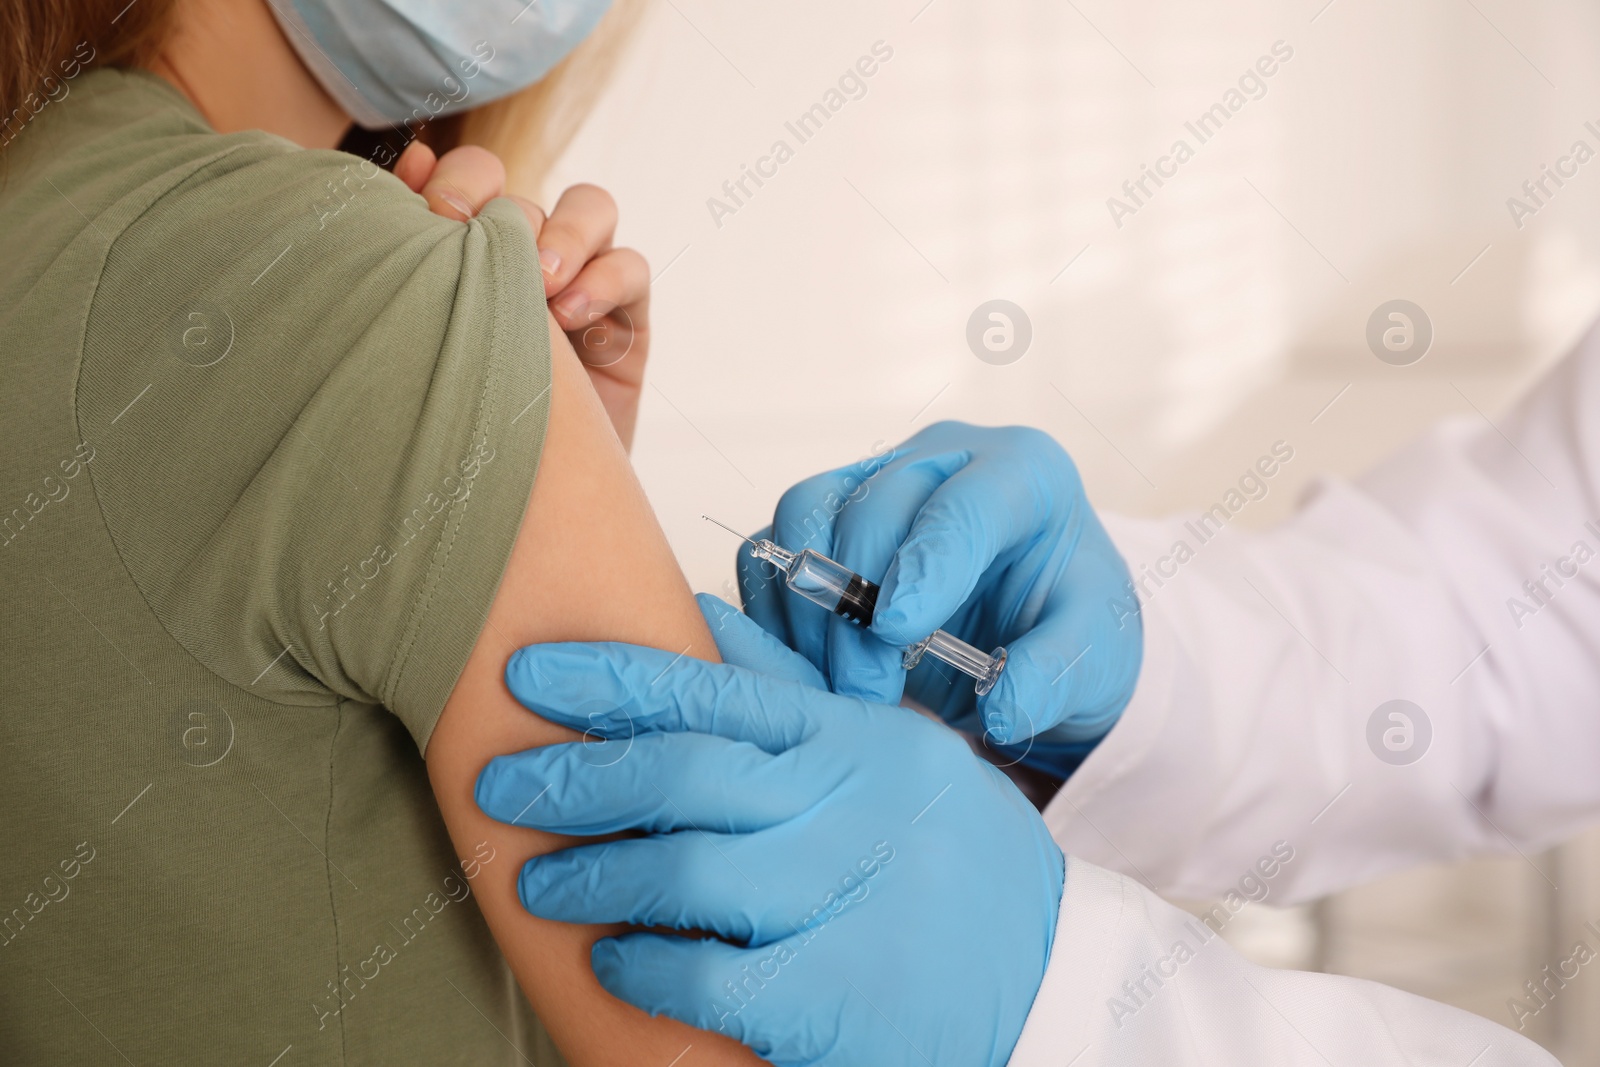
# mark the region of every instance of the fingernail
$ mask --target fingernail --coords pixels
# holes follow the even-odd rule
[[[912,627],[908,606],[914,606],[914,599],[908,596],[902,596],[889,606],[875,613],[871,629],[876,633],[891,639],[891,643],[904,645],[918,639],[917,628]],[[925,631],[921,636],[927,636]]]
[[[507,812],[508,805],[514,802],[504,795],[508,786],[515,783],[509,780],[515,777],[515,772],[506,770],[501,757],[497,757],[481,770],[474,786],[474,801],[485,814],[497,819]]]
[[[560,316],[570,319],[575,318],[589,302],[587,295],[580,290],[570,290],[561,294],[554,303],[554,309]]]
[[[487,811],[487,804],[492,803],[494,782],[498,775],[497,770],[492,762],[479,773],[475,782],[474,791],[474,800],[478,807]]]
[[[548,275],[555,275],[562,263],[562,258],[559,253],[552,249],[541,249],[538,256],[542,271]]]
[[[539,877],[539,870],[536,860],[529,860],[525,864],[522,872],[518,879],[518,892],[519,900],[525,910],[532,912],[534,903],[538,900],[540,893],[545,887]]]
[[[908,620],[903,611],[896,607],[890,607],[874,611],[872,629],[891,635],[904,634]]]
[[[616,987],[615,978],[621,969],[623,964],[620,947],[614,938],[605,938],[596,942],[591,949],[591,966],[604,988],[616,995]]]
[[[1008,743],[1010,736],[1010,727],[999,711],[992,708],[985,713],[986,732],[994,743],[1002,745]]]
[[[444,202],[461,214],[464,220],[472,218],[476,212],[474,208],[463,196],[451,189],[436,190],[434,195],[440,200]]]

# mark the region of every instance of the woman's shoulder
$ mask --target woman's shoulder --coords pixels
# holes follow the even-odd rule
[[[260,129],[218,134],[176,88],[152,72],[101,68],[63,84],[57,99],[45,101],[5,149],[6,183],[0,190],[0,218],[38,219],[32,235],[36,244],[50,245],[48,226],[63,245],[88,229],[123,256],[184,255],[201,245],[226,246],[241,256],[255,242],[303,243],[343,230],[341,243],[319,241],[319,258],[331,262],[375,244],[391,248],[408,240],[443,241],[462,228],[429,212],[424,201],[373,161],[336,150],[307,149]]]
[[[447,553],[459,524],[421,520],[459,505],[437,490],[477,463],[489,424],[507,440],[507,420],[534,405],[549,385],[549,343],[532,232],[514,203],[496,201],[468,224],[439,217],[394,176],[347,152],[305,150],[264,135],[211,136],[188,169],[113,231],[82,328],[73,417],[84,439],[108,442],[93,471],[109,534],[147,603],[175,638],[219,677],[287,704],[317,703],[331,694],[384,702],[398,683],[389,671],[445,566],[487,568],[492,554]],[[494,512],[493,498],[525,507],[543,421],[539,409],[514,427],[521,466],[502,460],[507,488],[495,495],[486,479],[472,490],[475,511]],[[365,567],[368,575],[354,608],[345,612],[339,590]],[[358,637],[333,636],[328,621],[335,616],[361,619]],[[256,678],[288,642],[296,651],[264,680]],[[414,527],[414,545],[402,553],[394,540]]]
[[[31,292],[48,270],[61,288],[82,295],[89,342],[103,325],[122,343],[144,334],[160,348],[171,317],[198,306],[226,307],[237,325],[263,338],[315,322],[329,348],[351,341],[379,317],[441,329],[458,307],[463,278],[488,271],[520,275],[536,253],[522,213],[493,204],[467,225],[432,214],[423,198],[372,160],[334,149],[307,149],[263,130],[217,133],[175,87],[151,72],[107,69],[85,72],[70,94],[45,107],[0,160],[7,170],[0,191],[0,228],[31,254],[0,263],[0,294]]]

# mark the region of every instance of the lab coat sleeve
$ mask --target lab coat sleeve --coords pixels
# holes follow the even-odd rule
[[[1350,1063],[1382,1067],[1546,1067],[1558,1062],[1539,1046],[1483,1018],[1374,983],[1345,977],[1271,969],[1251,964],[1235,952],[1207,923],[1165,903],[1131,879],[1071,858],[1051,962],[1009,1063],[1011,1067],[1108,1067],[1127,1064],[1161,1064],[1165,1067],[1218,1064],[1314,1067]]]
[[[1311,899],[1399,868],[1486,851],[1533,853],[1572,834],[1600,810],[1600,342],[1593,332],[1511,413],[1491,421],[1479,413],[1443,425],[1353,485],[1326,481],[1294,517],[1265,532],[1245,533],[1227,515],[1242,512],[1254,481],[1218,488],[1222,506],[1209,520],[1107,521],[1138,583],[1146,657],[1137,690],[1122,719],[1053,800],[1045,817],[1066,852],[1128,874],[1168,897],[1209,900],[1240,886],[1276,842],[1287,842],[1296,855],[1266,885],[1273,904]]]

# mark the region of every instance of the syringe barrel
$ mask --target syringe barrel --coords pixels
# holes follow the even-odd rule
[[[870,625],[879,592],[879,586],[855,574],[835,561],[808,549],[797,554],[787,571],[786,582],[791,589],[807,599],[864,627]]]
[[[864,627],[871,626],[880,587],[856,574],[840,564],[811,550],[790,553],[763,540],[756,544],[755,554],[785,569],[785,583],[797,593],[822,607]],[[940,629],[925,640],[903,649],[903,665],[907,671],[915,667],[925,652],[975,678],[977,695],[984,695],[992,689],[1005,665],[1006,653],[1003,647],[988,654]]]

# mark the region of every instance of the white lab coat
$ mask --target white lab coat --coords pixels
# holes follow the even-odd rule
[[[1444,1067],[1551,1064],[1555,1059],[1507,1026],[1365,981],[1257,967],[1244,961],[1205,925],[1158,899],[1264,898],[1275,905],[1305,901],[1404,867],[1492,851],[1534,855],[1600,815],[1600,330],[1594,331],[1509,415],[1490,423],[1478,414],[1448,422],[1353,485],[1326,482],[1293,518],[1262,534],[1228,528],[1204,545],[1184,522],[1107,522],[1134,573],[1161,565],[1141,596],[1147,650],[1138,689],[1122,720],[1049,805],[1044,817],[1071,860],[1050,966],[1011,1062],[1015,1067],[1095,1067],[1102,1064],[1389,1065]],[[1398,698],[1422,708],[1432,735],[1425,747],[1418,715],[1369,724],[1379,706]],[[1558,995],[1562,959],[1526,977]],[[1600,924],[1564,933],[1600,951]],[[1172,548],[1186,539],[1194,556],[1178,564]],[[1227,903],[1211,924],[1221,929],[1232,915]]]

